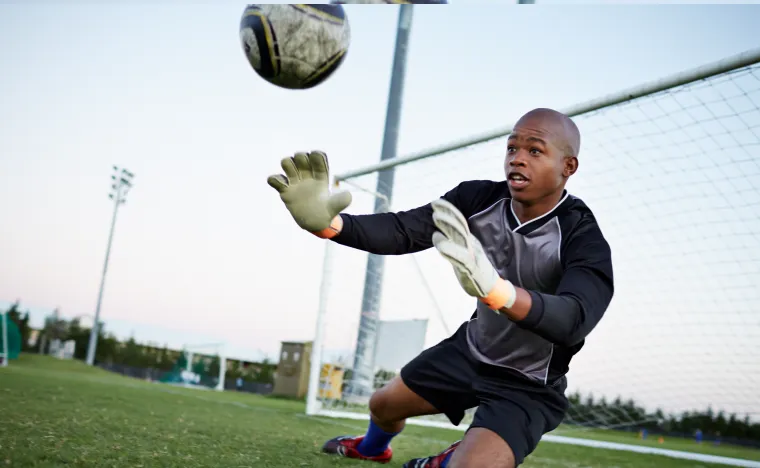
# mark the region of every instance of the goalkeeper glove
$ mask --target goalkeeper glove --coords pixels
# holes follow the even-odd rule
[[[452,264],[459,283],[468,294],[479,299],[491,309],[497,311],[503,308],[510,309],[516,300],[516,290],[513,284],[507,280],[502,279],[490,262],[480,242],[469,230],[468,224],[462,213],[451,203],[441,198],[432,202],[434,223],[439,230],[434,233],[432,237],[433,244],[440,254]]]
[[[329,188],[329,166],[326,154],[320,151],[314,151],[310,153],[297,153],[292,157],[281,159],[281,166],[285,174],[270,175],[267,180],[269,185],[279,192],[281,199],[295,221],[301,228],[322,238],[331,238],[339,233],[342,227],[342,220],[338,214],[349,206],[352,200],[351,192],[340,192],[331,194]]]

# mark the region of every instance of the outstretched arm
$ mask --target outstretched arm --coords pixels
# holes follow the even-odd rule
[[[321,150],[308,153],[296,153],[293,157],[281,159],[281,166],[284,173],[270,176],[267,180],[270,186],[277,190],[281,199],[298,225],[303,229],[323,239],[329,239],[340,244],[372,253],[386,255],[398,255],[422,251],[432,246],[431,238],[435,228],[432,219],[432,206],[428,204],[406,211],[365,215],[351,215],[341,212],[351,204],[351,194],[347,192],[331,193],[329,189],[329,167],[327,157]],[[476,198],[476,194],[483,191],[472,184],[464,183],[442,196],[466,211]],[[464,193],[460,187],[465,186]]]
[[[433,202],[407,211],[365,215],[349,215],[344,213],[336,217],[334,224],[340,227],[331,237],[337,243],[376,254],[395,255],[414,253],[433,247],[433,235],[437,229],[433,219]],[[463,217],[472,215],[488,204],[488,200],[500,199],[504,187],[490,181],[470,180],[459,184],[444,194],[441,199],[454,206]]]
[[[384,213],[361,215],[340,214],[335,223],[341,227],[331,239],[339,244],[380,255],[398,255],[418,252],[432,247],[431,237],[435,229],[432,219],[432,207],[428,204],[411,210],[392,213]]]

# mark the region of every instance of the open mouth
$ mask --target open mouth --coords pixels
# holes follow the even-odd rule
[[[515,172],[516,173],[510,173],[508,176],[509,185],[514,188],[523,188],[529,183],[529,179],[523,175]]]

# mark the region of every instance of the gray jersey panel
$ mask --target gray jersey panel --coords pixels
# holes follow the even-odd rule
[[[537,229],[525,224],[514,230],[510,229],[507,212],[511,209],[509,199],[503,199],[468,220],[471,231],[481,242],[489,259],[502,277],[523,288],[552,294],[559,282],[561,275],[560,248],[562,237],[558,218],[551,212],[546,216],[528,223],[541,225]],[[476,318],[468,324],[468,342],[474,357],[483,362],[516,370],[532,380],[545,383],[553,350],[553,343],[527,330],[522,329],[504,315],[494,312],[478,301]]]

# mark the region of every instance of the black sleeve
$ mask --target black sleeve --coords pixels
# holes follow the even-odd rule
[[[432,207],[430,203],[407,211],[361,215],[340,214],[344,223],[340,234],[332,238],[335,243],[380,255],[399,255],[419,252],[432,247],[432,234],[437,230],[432,220]],[[460,184],[441,197],[455,205],[467,218],[475,213],[484,199],[489,195],[492,183],[485,181],[468,181]]]
[[[532,306],[526,318],[518,323],[523,327],[529,329],[556,344],[569,347],[579,344],[589,334],[602,318],[613,296],[614,290],[611,250],[595,222],[588,222],[586,226],[579,229],[570,236],[565,247],[562,260],[564,272],[557,289],[554,295],[530,291]]]

